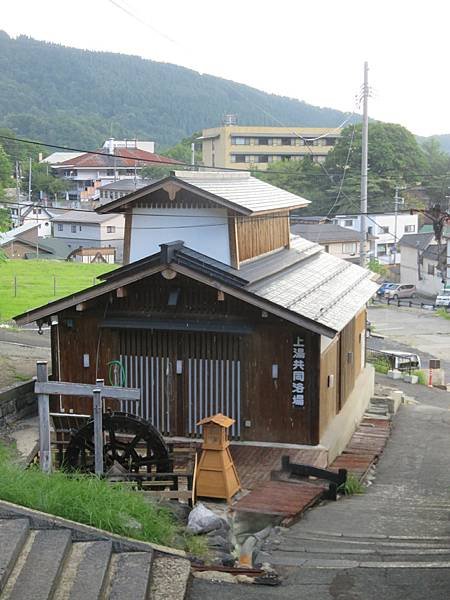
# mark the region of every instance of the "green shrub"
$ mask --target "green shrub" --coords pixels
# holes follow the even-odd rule
[[[25,470],[14,463],[11,451],[0,444],[0,499],[109,531],[113,533],[149,542],[168,545],[174,542],[179,528],[169,510],[147,500],[140,494],[129,491],[119,484],[111,484],[95,476],[81,475],[68,475],[62,472],[56,472],[50,475],[43,474],[35,465]]]
[[[423,370],[416,370],[411,372],[411,375],[414,375],[418,377],[418,383],[422,385],[426,385],[427,383],[426,376]]]
[[[385,358],[381,356],[378,356],[372,363],[377,373],[386,374],[387,374],[391,367],[389,361]]]

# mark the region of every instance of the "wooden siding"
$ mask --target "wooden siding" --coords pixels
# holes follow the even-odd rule
[[[320,436],[321,438],[331,420],[336,415],[339,410],[340,371],[339,366],[339,338],[336,338],[326,349],[321,355],[320,374],[320,406],[319,423]],[[334,379],[331,385],[330,375]]]
[[[132,231],[132,214],[129,208],[125,214],[124,229],[124,236],[123,259],[123,264],[125,265],[129,263],[130,261],[131,233]]]
[[[163,426],[170,433],[197,435],[197,431],[188,431],[195,415],[189,416],[189,410],[206,411],[220,409],[235,411],[234,417],[240,421],[234,436],[244,440],[306,444],[316,444],[319,440],[319,384],[320,336],[291,325],[274,316],[262,317],[260,310],[225,294],[224,298],[214,289],[179,275],[172,281],[165,280],[159,273],[129,286],[125,297],[108,294],[87,305],[82,313],[69,309],[59,314],[59,354],[61,364],[59,374],[62,380],[89,383],[95,382],[96,376],[108,380],[107,362],[129,356],[169,358],[161,369],[170,377],[168,406],[170,410],[169,427]],[[171,321],[185,317],[190,322],[224,325],[241,322],[249,327],[246,334],[152,330],[99,327],[103,320],[149,318]],[[292,405],[292,356],[294,336],[302,336],[305,346],[305,406],[297,407]],[[90,414],[91,408],[89,399],[64,399],[64,409]],[[141,385],[152,372],[146,360],[142,372],[139,357],[137,377],[135,370],[129,383]],[[225,403],[228,396],[221,391],[227,377],[230,386],[234,376],[234,409]],[[169,293],[179,288],[178,300],[175,306],[168,306]],[[90,367],[83,367],[83,354],[90,354]],[[272,378],[272,367],[278,364],[278,378]],[[176,373],[177,360],[182,362],[182,373]],[[222,361],[229,360],[236,364],[226,366]],[[240,407],[237,398],[239,385]],[[51,409],[58,410],[59,402]]]
[[[362,357],[362,352],[365,348],[365,342],[364,335],[365,337],[366,319],[366,310],[364,309],[358,313],[355,318],[355,377],[357,377],[365,365],[364,362],[364,357]]]
[[[236,221],[238,252],[239,261],[242,262],[246,260],[274,250],[289,246],[290,233],[289,226],[289,211],[280,211],[265,215],[254,217],[247,217],[235,216]]]

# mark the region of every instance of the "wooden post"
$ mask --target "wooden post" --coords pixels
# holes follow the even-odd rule
[[[40,467],[43,472],[48,473],[52,472],[52,461],[50,441],[50,427],[49,404],[49,395],[38,393],[39,428]],[[37,382],[48,382],[48,366],[47,361],[37,361]]]
[[[99,476],[103,475],[103,439],[102,416],[102,406],[101,389],[96,387],[93,391],[93,405],[94,427],[94,436],[95,458],[95,474]]]

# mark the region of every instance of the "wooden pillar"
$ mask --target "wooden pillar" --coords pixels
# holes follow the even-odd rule
[[[94,426],[94,436],[95,458],[95,473],[98,477],[103,475],[103,445],[102,408],[102,391],[100,387],[93,389],[93,404]]]
[[[50,426],[49,403],[49,396],[46,394],[38,394],[39,433],[39,444],[40,466],[42,471],[46,473],[51,473],[52,469],[52,461],[50,441]],[[48,366],[47,361],[37,361],[37,382],[48,382]]]

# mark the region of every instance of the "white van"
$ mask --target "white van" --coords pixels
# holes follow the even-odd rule
[[[436,298],[435,303],[436,306],[449,307],[450,307],[450,286],[446,285],[439,293]]]

